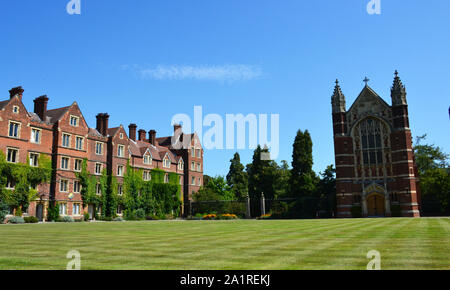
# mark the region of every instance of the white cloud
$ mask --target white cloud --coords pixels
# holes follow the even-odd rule
[[[183,66],[173,65],[169,66],[163,65],[159,65],[155,67],[145,68],[134,65],[134,66],[125,65],[121,67],[127,70],[131,70],[144,79],[169,80],[183,80],[190,79],[195,80],[218,81],[244,81],[256,79],[262,76],[262,71],[259,67],[239,64],[240,65],[227,65],[205,66]]]

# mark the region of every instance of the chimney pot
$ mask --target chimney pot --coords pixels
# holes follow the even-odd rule
[[[142,129],[141,128],[138,132],[139,136],[139,141],[145,141],[146,135],[146,131]]]
[[[154,130],[150,130],[149,133],[149,141],[152,145],[156,146],[156,136],[157,132]]]
[[[102,123],[103,121],[102,131],[103,129],[102,135],[107,136],[107,131],[109,127],[109,117],[110,117],[108,113],[104,113],[103,116]]]
[[[40,119],[44,122],[46,121],[47,108],[48,100],[49,100],[47,96],[45,95],[39,97],[34,100],[34,113],[38,115]]]
[[[129,127],[129,138],[134,141],[136,141],[136,135],[137,125],[135,124],[130,124]]]
[[[21,86],[17,86],[19,87],[11,88],[13,89],[9,90],[10,95],[10,99],[11,99],[17,95],[18,95],[19,98],[22,102],[22,98],[24,90]]]

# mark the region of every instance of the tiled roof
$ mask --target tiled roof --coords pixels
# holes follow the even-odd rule
[[[0,104],[0,109],[2,109],[8,104],[10,100],[4,100],[6,101],[1,101]]]
[[[46,114],[47,118],[46,122],[47,121],[50,123],[55,123],[59,121],[69,109],[71,107],[69,106],[66,107],[58,108],[56,109],[48,110]]]
[[[121,127],[114,127],[116,128],[111,128],[107,129],[107,133],[109,136],[113,136],[117,133],[120,128]]]

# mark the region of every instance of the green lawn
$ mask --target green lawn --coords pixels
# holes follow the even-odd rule
[[[423,218],[421,219],[359,219],[337,220],[235,221],[168,221],[146,222],[49,224],[21,225],[0,225],[0,269],[65,269],[68,261],[65,256],[69,250],[78,250],[81,254],[81,269],[178,269],[182,270],[237,269],[265,269],[269,270],[286,269],[365,269],[368,262],[366,255],[369,250],[378,250],[381,254],[381,269],[450,269],[450,218]]]

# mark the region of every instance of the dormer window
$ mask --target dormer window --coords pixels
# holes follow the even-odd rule
[[[152,163],[152,157],[148,155],[145,155],[143,159],[144,164],[149,165],[153,164]]]
[[[163,167],[166,168],[170,168],[171,162],[170,158],[166,155],[166,156],[163,161]]]
[[[120,133],[119,138],[121,139],[125,138],[124,137],[123,133]]]
[[[184,164],[183,159],[180,159],[179,163],[178,164],[178,170],[182,171],[183,169],[184,171]]]
[[[70,125],[74,127],[78,127],[79,125],[79,117],[74,116],[70,116]]]
[[[18,114],[19,112],[19,107],[17,106],[13,106],[13,112],[14,114]]]

